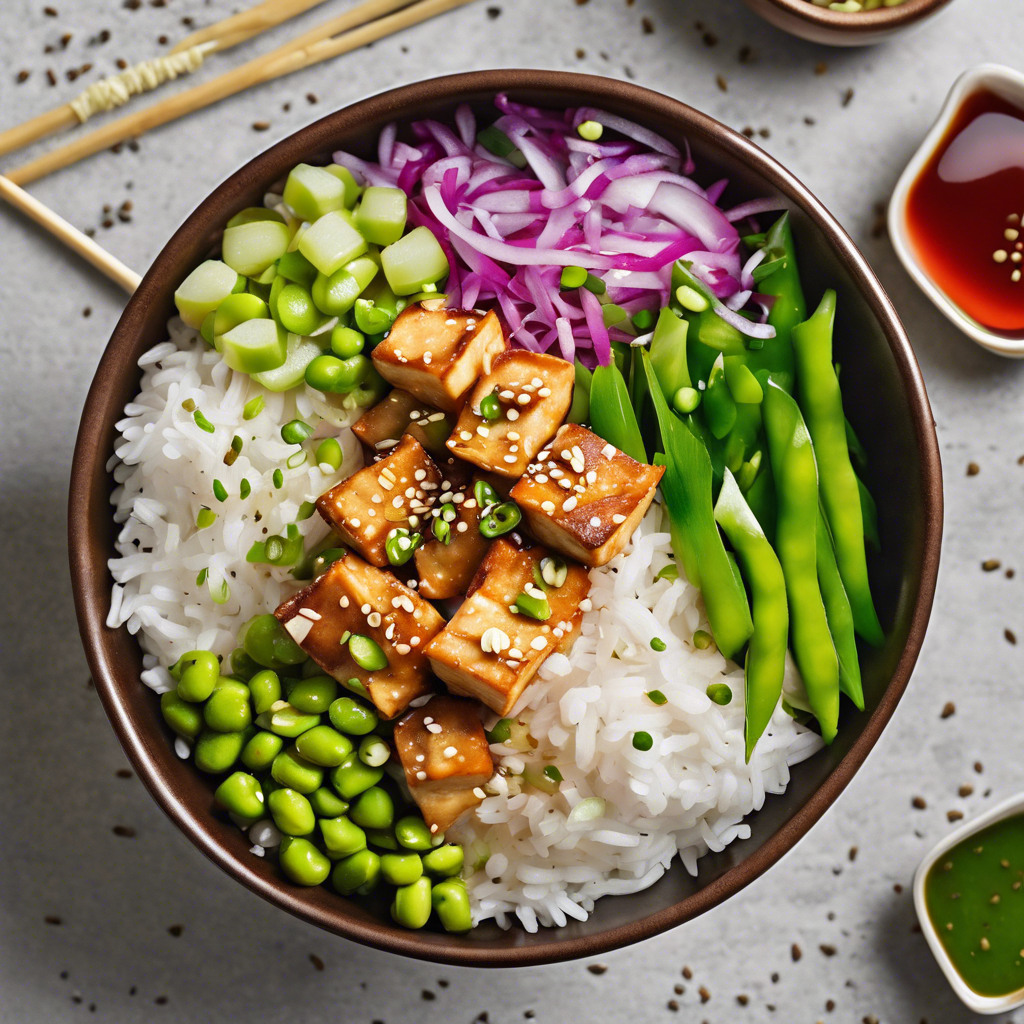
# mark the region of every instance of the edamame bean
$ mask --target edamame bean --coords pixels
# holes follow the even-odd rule
[[[331,871],[331,861],[309,841],[301,838],[287,837],[282,842],[279,849],[279,862],[284,873],[289,879],[297,884],[307,886],[316,886],[326,880]]]
[[[324,318],[314,304],[309,288],[297,283],[288,283],[280,292],[277,299],[276,311],[281,325],[289,332],[303,336],[308,336],[321,324]]]
[[[366,848],[367,840],[365,832],[348,818],[343,816],[330,819],[321,819],[319,824],[326,850],[330,859],[338,859],[346,857]]]
[[[331,876],[332,885],[342,896],[355,894],[366,895],[376,887],[380,873],[380,857],[372,851],[364,849],[338,862],[335,866]]]
[[[347,359],[362,353],[365,343],[365,336],[360,332],[349,327],[338,325],[332,330],[330,342],[332,352],[341,359]]]
[[[453,844],[446,844],[432,850],[423,857],[424,869],[431,875],[441,878],[453,877],[461,872],[464,864],[464,852],[461,846]]]
[[[337,696],[338,684],[332,677],[320,674],[302,680],[291,689],[288,698],[289,703],[299,711],[308,714],[315,714],[326,713]]]
[[[237,770],[226,778],[217,788],[214,795],[218,803],[228,811],[250,822],[254,822],[265,815],[264,798],[259,781],[252,775]]]
[[[336,818],[346,813],[349,808],[349,803],[339,797],[328,787],[322,786],[307,797],[315,813],[318,818]]]
[[[333,437],[329,437],[322,440],[316,449],[315,455],[317,466],[327,465],[332,471],[337,471],[343,463],[343,451],[337,439]]]
[[[241,762],[252,771],[260,771],[269,767],[284,747],[284,740],[280,736],[268,731],[258,731],[244,746],[241,755]]]
[[[388,883],[397,886],[409,885],[419,879],[423,874],[422,860],[417,853],[389,853],[381,856],[381,876]]]
[[[259,715],[269,710],[273,704],[282,699],[282,684],[277,673],[269,669],[261,670],[257,669],[256,673],[249,678],[249,687],[255,713]]]
[[[461,879],[450,878],[434,885],[431,894],[431,904],[446,931],[456,933],[469,932],[473,926],[467,888]]]
[[[359,760],[358,755],[354,752],[347,756],[340,765],[332,770],[330,777],[331,783],[339,795],[343,798],[350,801],[379,782],[384,774],[382,768],[373,768],[364,764]]]
[[[257,716],[256,724],[261,728],[267,729],[281,736],[289,738],[294,738],[319,724],[320,720],[318,715],[303,714],[289,704],[282,702],[278,702],[273,709]]]
[[[382,648],[370,637],[360,634],[352,634],[348,642],[349,654],[358,666],[368,672],[380,671],[388,667],[388,660]]]
[[[296,741],[296,747],[300,755],[313,764],[324,767],[337,767],[353,751],[353,745],[349,739],[328,725],[319,725],[301,735]]]
[[[271,765],[271,775],[279,784],[303,794],[312,793],[322,785],[323,779],[322,769],[306,760],[293,747],[279,753]]]
[[[217,684],[220,673],[220,665],[215,655],[207,651],[193,651],[183,656],[179,663],[183,666],[177,688],[178,696],[187,701],[199,704],[209,698]]]
[[[245,681],[250,680],[256,673],[260,671],[260,667],[253,659],[248,656],[242,648],[237,648],[232,653],[229,660],[232,675]]]
[[[239,732],[247,728],[252,723],[252,715],[249,700],[249,689],[244,684],[221,677],[216,688],[206,703],[204,709],[204,719],[208,727],[219,732],[230,733]]]
[[[373,847],[380,850],[396,852],[401,849],[395,835],[394,825],[384,829],[367,829],[366,832],[368,843]]]
[[[414,929],[422,928],[428,921],[431,911],[431,882],[425,877],[421,877],[414,882],[397,889],[391,908],[391,915],[397,923],[407,928]]]
[[[389,793],[378,786],[374,786],[361,793],[350,809],[350,819],[363,828],[376,829],[386,828],[392,824],[394,819],[394,803]]]
[[[272,613],[254,616],[240,630],[239,641],[248,655],[256,662],[264,667],[279,670],[285,666],[302,664],[309,657],[294,641]]]
[[[182,699],[174,689],[162,694],[160,699],[161,713],[166,723],[176,735],[190,740],[199,735],[203,727],[203,712],[200,706]]]
[[[387,743],[378,736],[372,735],[364,738],[360,743],[358,755],[362,762],[372,767],[379,767],[385,764],[390,758],[391,750]]]
[[[242,732],[230,732],[224,733],[206,729],[199,736],[196,742],[194,756],[196,767],[201,771],[208,774],[218,774],[227,771],[238,760],[246,740],[246,734]]]
[[[397,840],[404,848],[416,851],[427,852],[432,849],[431,836],[429,829],[421,818],[410,815],[402,818],[395,824],[395,833]]]
[[[307,835],[313,831],[316,821],[310,802],[304,795],[290,788],[273,789],[266,798],[267,805],[276,826],[283,834],[290,836],[300,836]]]
[[[340,697],[329,706],[329,715],[331,722],[337,730],[350,735],[363,736],[374,731],[380,719],[373,709],[349,697]]]

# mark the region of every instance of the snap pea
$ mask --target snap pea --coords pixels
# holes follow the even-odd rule
[[[304,662],[308,656],[294,641],[273,614],[262,614],[256,616],[243,625],[239,634],[239,642],[249,656],[260,665],[275,670]]]
[[[325,849],[331,859],[336,860],[344,858],[365,849],[367,845],[366,834],[360,827],[344,816],[340,816],[332,819],[321,819],[319,823]]]
[[[312,807],[306,796],[290,788],[276,788],[266,798],[267,805],[276,826],[284,835],[299,836],[307,835],[313,831],[316,821]]]
[[[745,738],[747,762],[774,713],[782,692],[789,627],[789,616],[785,580],[779,560],[746,502],[731,472],[727,468],[715,508],[715,518],[732,544],[752,592],[752,614],[754,629],[749,642],[745,662]]]
[[[350,804],[339,797],[327,786],[323,786],[307,796],[315,814],[319,818],[335,818],[347,813]]]
[[[207,774],[218,774],[228,771],[239,758],[246,739],[245,732],[232,732],[222,733],[205,728],[196,741],[194,752],[194,760],[197,768]]]
[[[325,881],[331,872],[331,861],[307,839],[288,836],[282,841],[279,851],[279,862],[284,873],[289,879],[297,884],[307,886],[316,886]]]
[[[380,874],[380,857],[372,851],[364,849],[338,862],[335,866],[331,876],[332,885],[342,895],[351,895],[356,894],[365,895],[373,891],[378,882]]]
[[[176,735],[188,740],[193,739],[199,735],[202,730],[204,722],[202,708],[196,704],[182,699],[173,689],[162,694],[160,700],[161,713],[166,723]]]
[[[332,725],[339,731],[350,735],[363,736],[372,732],[377,726],[379,719],[377,713],[371,708],[349,697],[343,696],[334,701],[329,707],[329,715]]]
[[[592,384],[592,372],[577,359],[574,364],[575,370],[572,404],[569,412],[566,418],[568,422],[582,424],[588,422],[590,417],[590,392]]]
[[[254,776],[237,770],[229,776],[219,785],[214,794],[216,801],[229,812],[253,823],[265,815],[264,796],[258,780]]]
[[[249,680],[249,687],[253,705],[253,710],[259,715],[267,711],[278,701],[282,699],[282,691],[280,679],[277,673],[268,669],[257,671]]]
[[[772,467],[776,483],[777,515],[775,546],[785,577],[790,613],[792,649],[825,742],[830,743],[836,736],[839,708],[839,664],[829,631],[817,576],[816,555],[816,532],[818,509],[818,479],[811,439],[797,405],[791,396],[770,377],[766,376],[765,397],[762,405]]]
[[[283,749],[284,741],[281,737],[271,732],[261,730],[251,737],[244,746],[241,755],[241,762],[252,771],[259,771],[269,768],[273,761]]]
[[[865,540],[875,551],[880,551],[881,547],[878,523],[877,507],[872,496],[862,481],[858,477],[858,487],[863,517]]]
[[[427,873],[438,878],[454,877],[462,871],[464,864],[464,852],[461,846],[454,844],[444,844],[433,849],[423,857],[424,868]]]
[[[332,677],[322,674],[318,674],[300,681],[288,693],[288,701],[297,710],[306,714],[317,714],[326,713],[337,695],[338,684]]]
[[[509,501],[498,504],[490,509],[486,515],[481,518],[478,528],[481,535],[490,540],[504,535],[515,529],[520,523],[522,517],[520,508],[514,502]]]
[[[818,465],[821,499],[834,543],[837,564],[852,610],[857,633],[874,646],[882,646],[884,635],[873,604],[867,572],[864,523],[857,480],[850,459],[840,387],[833,364],[833,330],[836,306],[836,292],[828,289],[813,316],[792,328],[792,342],[796,358],[800,403],[813,444]]]
[[[708,427],[715,438],[720,440],[728,434],[736,423],[737,415],[736,403],[730,391],[725,377],[723,356],[719,354],[712,367],[703,396],[702,403]]]
[[[375,785],[361,793],[356,799],[350,809],[349,815],[352,821],[364,828],[371,829],[379,829],[386,828],[392,824],[394,819],[394,803],[389,793],[381,787]]]
[[[402,847],[419,852],[429,852],[432,848],[431,835],[424,821],[418,817],[410,815],[402,818],[395,824],[395,833],[397,841]]]
[[[239,732],[247,728],[253,722],[249,697],[249,689],[242,683],[222,677],[204,707],[204,719],[208,727],[219,732]]]
[[[352,751],[353,745],[349,739],[328,725],[318,725],[299,736],[296,740],[296,748],[301,756],[315,765],[332,768],[341,764]]]
[[[643,440],[623,374],[613,362],[607,366],[598,366],[593,373],[590,392],[590,407],[591,427],[593,432],[637,461],[646,464],[648,460]]]
[[[381,877],[390,884],[398,886],[408,885],[414,882],[423,875],[423,868],[421,856],[414,852],[406,853],[387,853],[381,857]]]
[[[414,883],[397,888],[391,908],[391,915],[397,923],[407,928],[416,929],[424,927],[429,919],[431,911],[431,884],[428,878],[420,877]]]
[[[464,933],[470,931],[473,926],[468,892],[465,883],[460,879],[451,878],[437,883],[433,886],[431,894],[432,907],[445,930],[452,933]]]
[[[384,774],[382,769],[368,766],[359,760],[358,755],[354,751],[337,767],[331,771],[330,780],[333,787],[342,798],[350,801],[362,793],[374,786],[380,781]]]
[[[272,778],[281,786],[305,795],[316,791],[322,785],[324,773],[322,769],[304,758],[293,747],[282,751],[273,761],[271,767]]]
[[[177,689],[178,696],[183,700],[195,703],[201,703],[209,698],[217,684],[220,672],[220,665],[216,656],[209,651],[192,651],[179,658],[180,673]]]

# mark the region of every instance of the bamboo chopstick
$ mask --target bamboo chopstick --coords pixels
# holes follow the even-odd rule
[[[290,43],[222,75],[163,100],[147,108],[125,116],[7,173],[9,180],[22,185],[31,182],[88,156],[219,101],[244,90],[353,50],[473,1],[469,0],[420,0],[411,4],[406,0],[369,0],[343,15],[306,33]]]
[[[308,10],[325,2],[325,0],[264,0],[254,7],[192,33],[172,48],[171,54],[183,52],[195,46],[210,42],[216,45],[208,52],[214,53],[235,46]]]
[[[130,294],[136,290],[141,280],[140,276],[122,263],[91,239],[4,176],[0,175],[0,197],[41,226]]]

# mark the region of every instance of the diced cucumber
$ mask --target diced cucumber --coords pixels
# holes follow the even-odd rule
[[[361,256],[350,262],[330,276],[318,275],[312,289],[313,301],[319,310],[329,316],[341,316],[350,310],[360,295],[375,279],[379,269],[378,265],[368,256]]]
[[[290,281],[301,284],[308,288],[311,287],[318,273],[315,267],[298,251],[287,252],[278,260],[277,267],[278,274]]]
[[[354,206],[362,191],[351,172],[346,168],[340,165],[329,165],[323,169],[342,181],[344,188],[344,206],[350,209]]]
[[[226,227],[234,227],[239,225],[261,221],[276,221],[280,223],[285,223],[284,217],[279,212],[263,207],[250,207],[242,210],[228,221]]]
[[[250,319],[241,323],[221,337],[221,348],[224,360],[231,369],[251,374],[276,369],[285,363],[287,352],[287,334],[281,326],[271,319]]]
[[[214,314],[213,327],[213,344],[218,351],[222,351],[222,336],[247,320],[269,317],[268,304],[260,297],[247,292],[232,294],[225,298]]]
[[[190,327],[198,329],[207,315],[218,307],[224,299],[234,291],[239,281],[239,273],[220,260],[207,260],[194,269],[176,290],[174,297],[179,314],[184,322]]]
[[[277,319],[286,330],[297,335],[310,335],[324,323],[325,318],[315,305],[309,290],[300,284],[290,283],[278,294],[277,305]]]
[[[271,221],[254,221],[227,228],[223,233],[222,252],[224,262],[239,273],[253,277],[261,274],[287,251],[292,234],[284,223]]]
[[[341,180],[321,167],[300,163],[290,173],[286,182],[283,195],[284,202],[301,220],[312,222],[329,212],[340,209],[344,204],[345,186]]]
[[[425,225],[416,228],[394,243],[382,250],[381,257],[384,273],[391,288],[398,295],[409,295],[425,290],[425,286],[436,283],[449,273],[448,260],[432,232]]]
[[[314,339],[290,333],[287,338],[287,350],[284,363],[275,369],[253,374],[253,379],[271,391],[279,392],[288,390],[302,383],[306,368],[313,359],[322,354],[322,350]]]
[[[349,222],[349,217],[340,211],[333,211],[326,214],[313,223],[300,239],[298,249],[321,273],[329,276],[367,250],[367,241]]]
[[[367,187],[356,211],[356,222],[359,230],[368,241],[383,246],[390,245],[401,238],[405,228],[407,216],[407,196],[401,189],[384,187]]]

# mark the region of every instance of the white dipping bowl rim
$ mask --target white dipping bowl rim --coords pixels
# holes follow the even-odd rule
[[[929,275],[919,260],[910,241],[906,213],[908,197],[913,185],[941,142],[966,96],[980,89],[986,89],[1024,109],[1024,73],[999,64],[985,63],[967,70],[955,82],[935,123],[898,180],[888,207],[888,229],[893,246],[905,269],[938,309],[965,334],[990,351],[1010,358],[1024,358],[1024,332],[1010,333],[989,329],[970,316],[954,303]],[[1024,298],[1024,280],[1020,284]]]
[[[925,901],[925,880],[932,866],[952,848],[965,839],[987,827],[1024,811],[1024,792],[1002,802],[980,816],[960,826],[944,839],[924,858],[916,872],[913,891],[915,908],[923,934],[935,958],[954,991],[964,1004],[977,1014],[988,1015],[1004,1013],[1024,1006],[1024,988],[1002,996],[984,996],[971,989],[962,978],[943,947],[937,930],[928,913]]]

